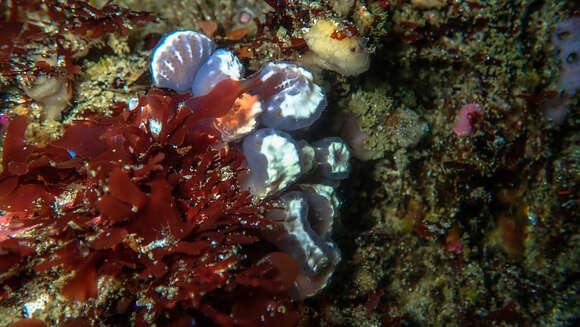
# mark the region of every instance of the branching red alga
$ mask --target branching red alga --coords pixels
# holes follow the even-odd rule
[[[0,238],[0,286],[18,291],[20,274],[42,275],[50,271],[75,271],[59,292],[70,301],[85,301],[99,296],[98,282],[102,278],[113,278],[124,290],[119,297],[131,303],[123,312],[107,312],[119,305],[94,306],[86,318],[111,317],[110,324],[165,325],[184,320],[223,326],[294,326],[298,315],[288,297],[288,291],[298,272],[297,262],[260,239],[260,231],[270,225],[260,214],[269,203],[256,203],[248,192],[241,190],[238,181],[243,172],[243,154],[220,141],[219,133],[203,127],[203,121],[195,117],[195,111],[182,104],[188,95],[169,96],[157,89],[140,98],[137,107],[130,111],[124,103],[114,105],[112,117],[92,115],[65,126],[63,136],[45,146],[28,145],[25,138],[27,118],[13,117],[6,129],[3,147],[0,180],[0,207],[3,211],[8,237]],[[26,235],[40,235],[53,241],[41,247],[39,238],[26,238],[21,231]],[[207,100],[184,102],[211,105]],[[27,271],[25,267],[34,267],[34,271]]]

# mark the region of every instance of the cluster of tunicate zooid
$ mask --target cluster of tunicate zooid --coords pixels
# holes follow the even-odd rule
[[[255,75],[244,77],[244,68],[237,57],[229,50],[216,48],[215,43],[207,37],[194,31],[177,31],[164,38],[154,52],[151,67],[155,86],[169,88],[181,93],[191,92],[194,97],[203,97],[225,80],[248,82],[253,86],[236,100],[230,112],[209,122],[212,127],[221,132],[223,140],[233,146],[240,146],[245,156],[249,173],[243,181],[243,188],[249,190],[257,200],[276,200],[277,206],[265,213],[266,217],[274,222],[274,229],[265,233],[265,238],[300,262],[301,270],[294,286],[295,298],[304,298],[314,294],[326,285],[340,259],[340,252],[330,237],[340,203],[336,193],[336,188],[341,180],[348,177],[350,168],[350,152],[345,143],[338,137],[323,138],[311,144],[303,140],[296,139],[296,135],[302,135],[320,117],[326,106],[326,97],[320,86],[316,85],[310,72],[292,63],[267,63]]]

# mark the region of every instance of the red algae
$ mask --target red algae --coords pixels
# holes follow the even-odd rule
[[[0,28],[2,32],[0,39],[0,81],[7,86],[14,86],[19,90],[20,100],[13,103],[22,103],[34,100],[41,103],[45,100],[49,118],[57,118],[67,101],[58,101],[59,97],[63,98],[70,97],[73,77],[81,72],[81,68],[73,62],[86,55],[95,43],[91,41],[101,39],[113,33],[127,35],[133,26],[141,26],[146,22],[156,22],[158,18],[147,12],[134,11],[116,6],[108,2],[101,9],[91,6],[87,1],[71,0],[9,0],[3,2],[3,10],[0,16]],[[50,97],[51,93],[40,88],[47,81],[51,81],[55,85],[49,89],[60,96]],[[0,102],[14,102],[3,96]]]
[[[204,97],[188,99],[185,95],[168,96],[159,89],[139,98],[139,106],[130,112],[124,105],[114,105],[112,117],[90,116],[66,126],[62,137],[44,146],[29,144],[25,141],[26,117],[14,117],[6,128],[0,178],[0,208],[10,215],[9,227],[27,227],[39,238],[23,238],[15,233],[0,241],[0,273],[24,271],[25,265],[34,267],[34,274],[45,274],[48,270],[63,269],[75,272],[59,292],[70,301],[83,301],[100,296],[99,279],[105,276],[119,281],[133,303],[125,314],[135,326],[163,325],[170,321],[211,321],[222,326],[293,326],[299,317],[287,293],[298,273],[298,263],[286,254],[272,251],[272,245],[262,246],[261,231],[271,224],[260,214],[269,204],[255,203],[249,193],[240,189],[238,177],[246,172],[242,167],[243,155],[222,142],[217,132],[202,124],[205,119],[222,115],[222,109],[235,100],[235,91],[241,94],[261,81],[255,78],[243,85],[233,85],[231,80],[223,82],[226,93],[219,87]],[[99,312],[91,311],[86,318],[96,318]],[[40,246],[42,239],[50,239],[49,246]],[[0,276],[0,286],[7,281]],[[199,133],[200,124],[206,127]]]
[[[41,320],[35,319],[23,319],[19,321],[10,325],[9,327],[45,327],[46,325]]]
[[[234,105],[235,100],[245,92],[262,84],[262,81],[260,80],[258,74],[252,78],[239,81],[231,79],[225,79],[214,86],[213,91],[206,95],[198,97],[191,98],[185,101],[184,105],[195,113],[195,119],[200,120],[212,117],[221,117],[228,113]]]

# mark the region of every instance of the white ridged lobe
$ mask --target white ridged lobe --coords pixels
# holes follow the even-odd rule
[[[151,69],[155,86],[160,87],[169,88],[181,93],[190,92],[194,79],[201,65],[205,63],[215,49],[215,44],[211,39],[204,35],[193,31],[178,31],[169,35],[159,44],[154,53],[151,64]]]
[[[314,143],[313,146],[315,150],[316,164],[321,174],[325,177],[334,180],[339,180],[346,179],[350,172],[350,151],[348,147],[342,139],[338,137],[326,137]]]
[[[217,83],[227,78],[238,80],[242,79],[244,71],[243,66],[237,57],[231,51],[224,49],[217,49],[199,69],[193,82],[192,93],[195,96],[201,96],[209,93]]]
[[[249,189],[251,193],[260,198],[274,194],[284,189],[295,181],[301,172],[300,152],[295,142],[291,136],[284,132],[268,128],[264,128],[256,131],[244,138],[242,147],[250,173],[250,175],[244,183],[244,188]]]
[[[280,91],[269,97],[264,100],[264,113],[261,118],[263,124],[268,127],[275,128],[287,131],[291,131],[311,126],[320,116],[326,105],[326,98],[321,88],[312,82],[313,77],[311,73],[304,69],[293,64],[285,63],[267,63],[262,69],[260,73],[260,77],[264,82],[276,74],[284,74],[285,80],[279,85]]]
[[[313,295],[326,285],[340,259],[340,253],[332,241],[323,239],[312,226],[309,216],[309,204],[305,195],[297,190],[282,195],[279,200],[278,208],[269,210],[264,217],[274,222],[274,230],[264,232],[267,239],[300,263],[300,273],[294,285],[293,295],[297,298],[302,299]]]

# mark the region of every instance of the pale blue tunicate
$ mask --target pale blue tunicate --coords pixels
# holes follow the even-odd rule
[[[217,49],[202,66],[198,70],[192,85],[192,94],[195,96],[202,96],[209,93],[217,83],[227,78],[238,80],[242,79],[244,70],[243,66],[237,57],[233,53],[232,51],[224,49]]]
[[[330,234],[333,228],[334,220],[337,216],[340,205],[340,201],[333,186],[322,184],[297,184],[297,186],[305,196],[307,200],[309,208],[309,221],[312,228],[320,237],[326,240],[330,240]]]
[[[163,39],[154,52],[151,64],[154,86],[169,88],[181,93],[189,92],[192,87],[194,79],[201,65],[205,63],[215,49],[215,44],[211,39],[204,35],[193,31],[178,31],[169,35]]]
[[[265,126],[287,131],[291,131],[300,129],[311,126],[320,116],[326,105],[326,99],[321,87],[312,82],[313,77],[311,73],[304,69],[293,64],[287,63],[266,63],[259,74],[265,85],[269,78],[283,74],[284,78],[277,87],[280,90],[267,98],[263,99],[264,107],[264,112],[261,117],[261,121]]]
[[[292,184],[302,172],[299,148],[293,138],[285,132],[269,128],[260,129],[245,137],[243,141],[242,148],[250,173],[248,177],[243,183],[243,188],[247,189],[255,196],[262,198],[275,194]]]
[[[272,232],[264,232],[267,239],[300,263],[300,269],[299,276],[293,286],[291,293],[295,298],[302,299],[313,295],[321,289],[325,287],[341,257],[340,252],[334,243],[328,238],[323,239],[312,227],[309,215],[309,205],[304,194],[298,191],[292,191],[279,196],[277,207],[265,212],[265,217],[274,223],[274,228]]]
[[[337,180],[346,179],[350,172],[350,151],[348,147],[340,137],[327,137],[315,142],[313,145],[315,152],[315,164],[322,175],[328,179]]]

